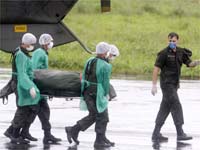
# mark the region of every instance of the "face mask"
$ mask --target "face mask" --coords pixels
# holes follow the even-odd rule
[[[34,48],[35,47],[31,45],[25,49],[28,51],[32,51]]]
[[[52,49],[54,44],[53,42],[50,42],[47,46],[48,49]]]
[[[172,42],[171,43],[170,41],[169,46],[171,49],[175,49],[176,47],[176,43]]]
[[[105,57],[107,60],[110,56],[110,51],[108,51]]]
[[[108,59],[111,61],[112,61],[116,58],[113,56]]]

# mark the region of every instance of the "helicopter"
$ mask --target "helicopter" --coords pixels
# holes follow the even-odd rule
[[[86,45],[84,45],[82,41],[68,28],[66,24],[64,24],[62,20],[65,18],[78,1],[79,0],[0,0],[0,50],[10,53],[14,51],[17,45],[19,45],[22,35],[27,32],[34,33],[37,38],[43,33],[47,33],[51,34],[54,38],[54,47],[76,41],[81,45],[81,47],[89,53],[92,53]],[[106,12],[110,11],[111,4],[110,0],[101,0],[101,11]],[[38,46],[40,45],[35,45]]]
[[[16,46],[20,44],[22,35],[27,32],[33,33],[37,38],[43,33],[47,33],[51,34],[54,38],[54,47],[72,42],[77,41],[86,52],[93,54],[90,50],[62,21],[65,17],[71,10],[78,1],[79,0],[17,0],[0,0],[0,50],[9,53],[14,53]],[[7,100],[9,95],[15,92],[16,85],[15,81],[11,79],[7,84],[0,92],[0,98],[2,98],[4,103],[6,98]],[[63,93],[61,95],[67,97],[74,97],[80,95],[80,85],[79,74],[73,73],[70,77],[76,77],[76,84],[79,86],[75,86],[76,92],[74,89],[72,92],[67,90]],[[111,0],[101,0],[101,12],[109,12],[111,9]],[[51,96],[60,96],[60,89],[58,90],[52,90],[54,94],[50,93],[48,88],[47,90],[42,93]],[[112,85],[110,85],[110,98],[116,97],[115,91]],[[56,74],[58,73],[54,71],[50,71],[46,72],[42,69],[38,74],[42,73],[45,74],[45,79],[50,72]],[[58,72],[59,75],[64,74],[63,78],[67,78],[70,73],[63,72]],[[35,71],[35,76],[37,76],[37,70]],[[36,48],[40,46],[36,44]]]

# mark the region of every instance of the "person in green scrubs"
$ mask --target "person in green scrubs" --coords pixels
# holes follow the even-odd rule
[[[45,144],[52,143],[56,143],[62,140],[59,138],[54,137],[51,133],[50,114],[50,110],[49,106],[47,102],[47,97],[41,96],[41,98],[38,104],[38,113],[36,114],[32,113],[34,114],[28,119],[31,121],[27,121],[22,131],[24,131],[24,133],[26,133],[24,137],[29,137],[28,135],[31,135],[29,134],[29,130],[31,123],[31,122],[35,120],[36,116],[38,116],[40,121],[42,125],[42,129],[44,130],[44,134],[43,143]],[[32,66],[34,70],[37,69],[48,69],[48,52],[52,47],[53,49],[53,39],[51,35],[45,33],[41,35],[39,39],[39,43],[41,46],[41,47],[35,50],[32,55]],[[26,138],[28,139],[30,138]]]
[[[105,137],[107,124],[109,120],[108,113],[108,96],[110,84],[109,82],[112,68],[111,64],[108,63],[107,60],[110,56],[110,46],[109,44],[104,42],[100,42],[96,47],[96,52],[97,56],[95,57],[90,58],[86,63],[83,72],[81,86],[81,90],[82,96],[81,94],[80,108],[83,110],[88,110],[89,114],[85,117],[77,122],[74,126],[70,127],[65,127],[65,129],[69,143],[72,143],[72,139],[77,144],[79,144],[78,137],[78,135],[80,131],[84,131],[90,127],[91,125],[95,123],[96,141],[95,139],[94,146],[96,148],[102,148],[114,146],[114,143],[109,141],[106,137],[106,135]]]
[[[17,110],[16,112],[10,128],[12,128],[12,132],[8,134],[10,139],[11,139],[11,142],[17,143],[21,143],[26,144],[30,142],[26,140],[21,136],[20,131],[23,127],[25,123],[28,119],[30,115],[36,113],[37,111],[37,105],[40,99],[40,94],[39,90],[33,81],[33,73],[32,66],[31,57],[29,54],[34,48],[34,43],[35,45],[37,39],[36,38],[33,34],[29,33],[25,33],[22,38],[22,42],[20,46],[16,49],[14,56],[14,61],[16,70],[12,73],[16,76],[17,80],[17,90],[16,94],[17,104]]]

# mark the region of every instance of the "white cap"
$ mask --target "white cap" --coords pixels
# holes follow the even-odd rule
[[[97,44],[96,47],[96,54],[103,54],[109,51],[110,49],[110,47],[108,43],[104,42],[101,42]]]
[[[115,56],[116,56],[116,57],[120,55],[119,50],[116,46],[111,44],[110,47],[110,53]]]
[[[41,35],[39,39],[39,43],[40,45],[44,45],[48,44],[53,41],[53,39],[51,35],[49,34],[44,33],[44,34]]]
[[[22,42],[23,44],[32,45],[30,44],[35,44],[37,40],[35,36],[31,33],[25,33],[22,38]]]

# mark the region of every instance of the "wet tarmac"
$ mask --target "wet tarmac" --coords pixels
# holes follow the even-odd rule
[[[111,82],[118,94],[117,98],[113,101],[109,103],[109,114],[110,120],[107,133],[108,138],[116,143],[116,146],[105,150],[150,150],[154,149],[163,150],[199,150],[200,148],[200,94],[200,81],[196,80],[181,80],[181,88],[178,93],[183,107],[185,122],[184,128],[185,132],[193,136],[194,139],[186,142],[176,142],[176,133],[171,116],[169,116],[162,130],[162,134],[169,137],[169,141],[165,143],[151,143],[151,136],[154,125],[154,121],[159,107],[162,95],[159,88],[157,96],[152,96],[150,92],[151,88],[151,81],[135,80],[112,79]],[[0,150],[43,150],[41,149],[50,150],[94,150],[93,145],[95,137],[94,126],[90,127],[87,131],[81,132],[79,136],[80,144],[78,147],[74,147],[67,142],[66,135],[64,129],[65,126],[73,125],[78,120],[87,115],[87,112],[79,111],[79,99],[73,99],[72,101],[68,101],[64,98],[54,98],[49,103],[51,110],[51,115],[52,133],[56,136],[62,138],[62,142],[58,145],[42,145],[43,133],[38,117],[32,125],[30,130],[31,134],[39,139],[37,142],[32,142],[28,145],[19,145],[11,144],[9,139],[3,135],[4,132],[10,124],[16,110],[15,103],[15,95],[10,95],[8,105],[3,105],[0,101]],[[9,70],[4,69],[0,69],[0,89],[6,84],[10,77]]]

